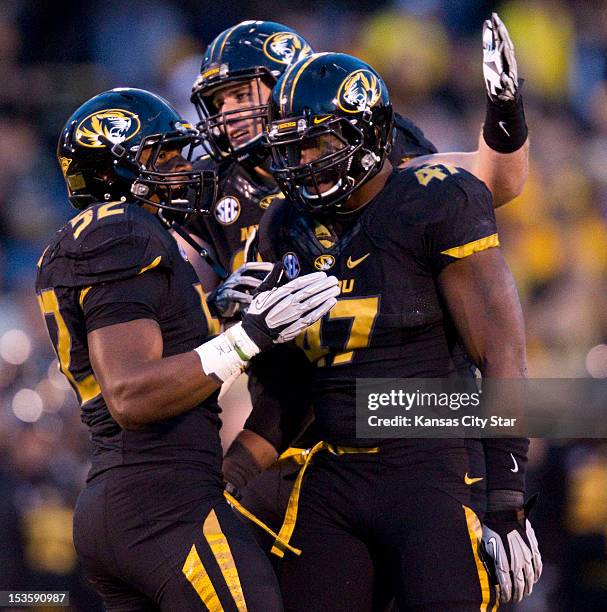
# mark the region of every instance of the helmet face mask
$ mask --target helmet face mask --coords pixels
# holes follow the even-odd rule
[[[128,88],[119,88],[98,95],[82,105],[68,121],[59,139],[57,155],[67,185],[70,202],[78,209],[83,209],[97,202],[132,198],[156,207],[184,215],[209,211],[216,194],[216,178],[212,172],[193,172],[189,162],[177,152],[188,146],[187,158],[191,159],[194,148],[199,144],[200,136],[165,100],[147,91]],[[159,163],[160,155],[164,157],[167,151],[173,151],[173,163],[169,166]]]
[[[265,76],[241,77],[227,80],[216,89],[212,89],[204,95],[199,90],[191,96],[201,121],[197,125],[202,137],[201,142],[207,153],[217,161],[229,158],[239,161],[246,160],[258,150],[257,161],[268,154],[262,150],[263,129],[268,110],[268,104],[272,87],[275,79]],[[229,105],[218,103],[218,99],[229,100]],[[239,132],[244,132],[245,138],[233,135]],[[223,109],[228,106],[228,110]]]
[[[335,53],[319,53],[295,64],[282,76],[273,90],[265,139],[271,150],[273,163],[270,169],[280,187],[296,204],[314,214],[326,214],[340,211],[352,194],[380,171],[391,145],[393,114],[386,87],[381,78],[371,67],[354,57]]]
[[[281,188],[297,201],[305,201],[307,209],[317,212],[323,212],[329,207],[339,208],[340,204],[352,191],[353,179],[348,175],[353,159],[363,146],[363,134],[357,127],[344,118],[332,118],[320,125],[306,128],[295,133],[285,133],[278,135],[277,125],[270,126],[268,139],[272,144],[272,173]],[[303,117],[295,121],[301,126],[306,121]]]
[[[197,110],[200,120],[197,126],[203,137],[202,145],[211,158],[218,162],[228,159],[257,165],[267,159],[268,153],[263,143],[263,124],[268,108],[269,92],[280,76],[290,65],[312,53],[310,45],[298,34],[286,26],[274,22],[258,21],[245,21],[219,34],[206,50],[198,77],[192,88],[191,100]],[[248,84],[251,93],[249,102],[232,106],[228,110],[219,108],[215,101],[215,95],[228,87],[236,86]],[[231,135],[246,123],[251,133],[248,138],[235,138]]]
[[[183,135],[175,134],[161,134],[145,137],[135,153],[134,162],[138,168],[138,175],[130,189],[132,195],[138,200],[161,209],[179,213],[185,218],[186,215],[209,211],[210,205],[196,207],[195,203],[201,203],[209,199],[209,194],[213,194],[211,199],[214,199],[216,177],[207,172],[203,173],[190,170],[193,151],[198,143],[198,138],[184,139]],[[160,156],[167,156],[173,153],[168,161],[162,161]],[[188,147],[187,155],[183,158],[182,149]]]

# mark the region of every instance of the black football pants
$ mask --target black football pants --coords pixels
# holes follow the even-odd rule
[[[278,567],[285,608],[289,611],[322,611],[367,612],[371,610],[385,610],[394,595],[400,611],[465,611],[494,610],[495,594],[479,552],[480,530],[479,518],[484,510],[484,465],[481,444],[426,440],[382,445],[378,455],[334,455],[319,452],[304,478],[296,527],[291,544],[303,550],[300,558],[288,552]],[[297,467],[267,471],[245,490],[243,505],[278,529]],[[265,549],[270,549],[265,535],[259,535]]]
[[[220,486],[206,486],[194,469],[158,468],[135,473],[120,469],[98,477],[88,484],[78,501],[74,519],[74,542],[86,576],[96,589],[110,612],[171,611],[229,611],[270,612],[282,610],[278,584],[271,566],[252,536],[224,500]]]

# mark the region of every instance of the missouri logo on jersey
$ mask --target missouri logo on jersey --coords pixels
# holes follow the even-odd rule
[[[129,111],[121,109],[108,109],[95,112],[83,119],[77,127],[76,132],[76,141],[86,147],[97,148],[105,147],[107,145],[99,138],[102,137],[108,140],[114,144],[118,144],[128,140],[134,136],[140,131],[141,125],[139,117],[135,114]]]
[[[218,201],[215,207],[215,216],[219,222],[225,225],[229,225],[235,222],[240,215],[241,209],[241,205],[239,199],[233,196],[226,196]]]
[[[283,256],[282,261],[287,277],[291,280],[297,277],[301,271],[301,267],[298,258],[296,254],[292,252],[288,252]]]
[[[314,267],[318,270],[322,271],[326,271],[330,269],[334,266],[335,262],[335,257],[329,254],[322,254],[317,257],[314,261]]]

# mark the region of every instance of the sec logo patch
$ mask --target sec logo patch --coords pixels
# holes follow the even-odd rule
[[[219,222],[225,225],[229,225],[235,222],[239,217],[241,210],[241,206],[239,201],[236,197],[230,196],[226,196],[218,201],[215,207],[215,216]]]
[[[283,256],[282,261],[285,272],[290,281],[295,278],[299,275],[301,269],[299,261],[296,255],[292,252],[288,252]]]
[[[314,267],[318,270],[322,271],[326,271],[333,267],[335,262],[335,258],[331,255],[327,254],[324,254],[317,257],[314,262]]]

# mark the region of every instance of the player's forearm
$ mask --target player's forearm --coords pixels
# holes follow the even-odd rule
[[[226,452],[223,463],[223,470],[224,480],[240,490],[253,480],[257,475],[272,465],[278,457],[278,453],[272,444],[254,432],[244,429],[239,433]]]
[[[524,342],[522,338],[512,337],[508,336],[507,330],[503,330],[503,333],[496,333],[492,335],[491,342],[495,342],[495,346],[487,346],[481,355],[477,364],[482,374],[483,378],[510,379],[527,378],[527,369],[526,352]]]
[[[520,394],[520,387],[507,381],[527,377],[527,367],[522,318],[518,301],[510,297],[511,303],[505,306],[513,314],[509,324],[500,325],[499,320],[506,321],[498,315],[494,329],[481,355],[479,365],[483,378],[483,398],[485,414],[509,416],[522,414],[523,398]],[[525,474],[529,441],[527,438],[483,439],[488,491],[515,491],[521,494],[525,491]],[[502,379],[492,386],[490,379]],[[491,504],[495,501],[490,494]]]
[[[486,184],[492,193],[496,208],[509,202],[521,194],[528,176],[529,164],[529,143],[527,139],[522,147],[511,153],[499,153],[488,146],[481,133],[479,141],[479,148],[475,155],[473,173]]]
[[[131,321],[107,326],[91,331],[87,336],[90,362],[106,403],[113,417],[122,428],[129,429],[171,418],[193,408],[219,387],[218,379],[206,374],[201,364],[201,358],[194,350],[163,358],[163,339],[158,323],[151,319],[138,319]]]
[[[199,356],[195,351],[185,353],[165,358],[135,364],[108,380],[100,370],[100,383],[104,397],[113,416],[124,429],[136,428],[148,424],[166,420],[188,411],[210,396],[221,385],[217,379],[204,373]]]

